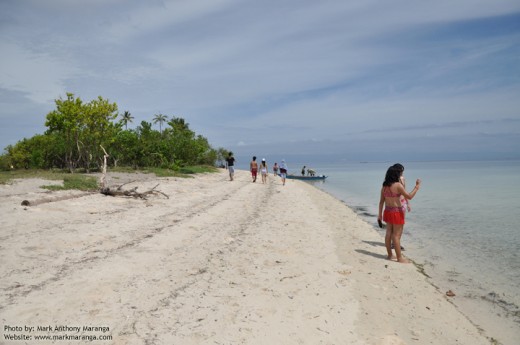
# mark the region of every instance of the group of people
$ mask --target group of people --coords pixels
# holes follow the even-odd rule
[[[404,166],[398,163],[388,168],[381,190],[379,206],[378,221],[380,228],[383,220],[386,224],[385,245],[388,254],[387,259],[391,260],[395,259],[401,263],[410,263],[402,254],[401,239],[405,222],[405,211],[411,212],[411,206],[409,200],[413,199],[421,185],[421,180],[417,179],[414,189],[409,194],[406,190],[406,184],[404,176]],[[395,250],[396,256],[393,255],[392,246]]]
[[[411,212],[410,200],[414,198],[421,185],[421,180],[417,178],[415,186],[411,192],[406,192],[406,182],[404,176],[404,165],[397,163],[388,168],[381,190],[379,203],[378,222],[380,227],[383,227],[382,221],[386,223],[385,246],[387,250],[387,259],[392,260],[396,260],[401,263],[409,263],[408,259],[404,258],[402,254],[401,239],[405,222],[405,211]],[[259,170],[262,178],[262,183],[266,184],[268,173],[268,165],[264,157],[259,165],[254,155],[250,164],[250,170],[252,177],[254,183],[256,181]],[[279,166],[276,162],[273,167],[273,174],[281,177],[284,186],[287,172],[287,166],[284,159]],[[231,151],[226,161],[229,172],[230,180],[233,181],[234,175],[234,167],[235,159]],[[394,257],[392,249],[395,250],[396,255]],[[302,176],[304,173],[305,166],[302,170]]]
[[[316,173],[315,170],[311,169],[312,168],[308,168],[305,166],[304,165],[301,171],[301,175],[304,176],[305,176],[306,170],[307,172],[307,176],[315,176]]]
[[[252,177],[253,181],[251,182],[256,182],[258,171],[260,170],[261,175],[262,179],[262,183],[266,184],[269,168],[265,158],[263,158],[259,166],[256,161],[257,157],[253,155],[250,165],[250,170]],[[279,166],[277,162],[274,163],[273,168],[273,176],[281,176],[282,184],[285,185],[286,178],[287,172],[287,166],[285,160],[282,160]]]
[[[253,182],[256,182],[257,177],[259,170],[262,178],[262,183],[267,183],[268,169],[268,165],[265,158],[258,164],[256,156],[253,156],[250,165],[250,171],[252,176]],[[286,178],[287,172],[287,165],[283,158],[279,166],[275,161],[273,168],[273,172],[274,176],[281,176],[282,184],[285,185]],[[234,177],[234,169],[235,159],[232,152],[228,152],[230,153],[226,159],[226,165],[229,172],[230,181],[233,181]]]

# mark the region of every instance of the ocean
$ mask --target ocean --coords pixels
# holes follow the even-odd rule
[[[412,211],[407,214],[402,243],[404,254],[424,270],[430,281],[442,293],[451,290],[457,295],[449,300],[490,338],[497,340],[501,344],[520,344],[520,231],[518,227],[520,223],[520,161],[440,161],[436,162],[398,162],[404,165],[408,192],[414,187],[416,178],[422,179],[422,187],[411,203]],[[381,187],[387,168],[395,162],[375,163],[340,163],[312,166],[317,172],[329,176],[324,182],[312,182],[315,186],[343,201],[361,217],[384,236],[384,231],[377,227],[377,211]],[[292,173],[299,173],[303,164],[288,162]]]

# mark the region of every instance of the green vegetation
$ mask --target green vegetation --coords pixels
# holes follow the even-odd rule
[[[93,190],[98,189],[98,181],[95,177],[78,174],[71,174],[65,171],[56,171],[36,169],[24,170],[0,171],[0,184],[8,184],[12,179],[35,178],[53,181],[63,181],[63,186],[56,185],[42,186],[44,188],[51,190],[66,190],[70,189],[87,190]]]
[[[34,170],[20,170],[4,171],[0,171],[0,184],[5,184],[9,183],[12,179],[32,178],[36,178],[48,180],[63,180],[65,176],[70,175],[63,172],[56,172],[48,170],[32,169]]]
[[[77,174],[69,174],[63,177],[63,186],[57,185],[52,185],[42,186],[42,188],[50,190],[73,190],[71,189],[78,190],[89,191],[98,189],[98,180],[92,176],[88,176]]]
[[[61,170],[21,169],[20,170],[0,171],[0,184],[6,184],[14,179],[35,178],[53,181],[63,181],[63,185],[47,185],[41,187],[50,190],[69,190],[71,189],[89,191],[98,189],[98,178],[82,174],[71,174],[67,171]],[[161,168],[147,168],[140,170],[136,170],[130,167],[118,167],[111,169],[111,172],[134,173],[149,173],[154,174],[159,177],[169,177],[190,178],[193,174],[212,173],[219,171],[215,166],[186,166],[176,170]]]
[[[218,171],[217,167],[209,166],[187,166],[173,170],[172,169],[156,168],[147,168],[142,172],[149,173],[153,173],[159,177],[179,177],[183,178],[192,177],[189,175],[204,173],[213,173]]]
[[[134,130],[126,127],[134,118],[127,110],[119,116],[117,105],[101,97],[86,103],[69,92],[66,99],[55,99],[56,109],[47,114],[45,120],[46,132],[29,138],[24,138],[14,145],[9,145],[0,157],[0,170],[5,171],[23,169],[52,169],[65,170],[71,173],[81,171],[88,172],[100,170],[103,164],[104,153],[103,148],[108,152],[107,163],[110,171],[120,167],[151,171],[161,176],[176,176],[208,171],[194,166],[222,166],[228,151],[220,147],[217,151],[211,147],[207,139],[191,130],[188,123],[182,118],[173,116],[169,117],[163,114],[156,114],[153,118],[153,123],[159,125],[159,130],[153,129],[151,122],[143,121]]]

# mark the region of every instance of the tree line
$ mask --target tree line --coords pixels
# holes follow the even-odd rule
[[[46,115],[45,125],[47,129],[45,133],[22,139],[15,144],[7,146],[0,158],[0,169],[65,169],[73,172],[79,169],[89,172],[95,170],[99,170],[103,162],[103,147],[109,155],[109,166],[129,166],[134,168],[153,167],[176,169],[188,165],[210,165],[221,164],[228,151],[222,148],[216,149],[212,148],[207,139],[201,135],[197,135],[183,118],[156,114],[153,119],[153,124],[159,124],[159,131],[153,129],[151,122],[143,121],[134,129],[127,128],[134,118],[128,110],[119,116],[117,104],[100,97],[89,102],[85,102],[71,93],[67,93],[66,99],[55,99],[56,109]]]

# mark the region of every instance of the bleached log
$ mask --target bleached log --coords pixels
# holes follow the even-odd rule
[[[96,192],[88,191],[90,192],[79,193],[81,194],[67,195],[59,196],[55,197],[45,198],[40,199],[31,201],[27,200],[23,200],[21,204],[23,206],[35,206],[46,203],[60,201],[68,200],[78,198],[89,195],[95,194]]]
[[[168,195],[160,191],[155,189],[158,185],[149,190],[141,193],[137,191],[138,187],[134,187],[133,189],[129,190],[123,190],[120,185],[117,189],[112,189],[108,187],[102,188],[100,192],[105,195],[109,196],[113,196],[118,197],[116,196],[131,197],[138,198],[146,200],[148,195],[156,194],[160,194],[164,196],[169,199]]]
[[[106,182],[107,164],[107,159],[109,156],[108,154],[102,145],[100,145],[104,153],[102,169],[102,175],[100,178],[100,185],[102,189],[106,188]]]

